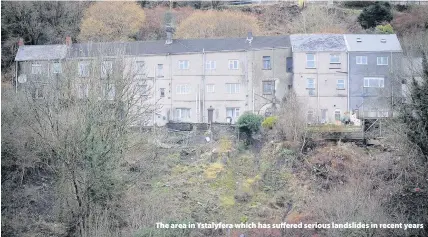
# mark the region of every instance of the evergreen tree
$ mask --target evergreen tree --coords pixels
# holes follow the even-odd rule
[[[373,28],[385,22],[390,22],[393,18],[393,17],[390,4],[386,2],[377,2],[373,5],[371,5],[363,9],[361,13],[358,18],[358,21],[363,28],[366,29]]]
[[[408,127],[408,131],[407,135],[410,141],[418,146],[425,157],[425,161],[428,161],[428,63],[427,58],[425,53],[423,53],[422,65],[423,69],[422,74],[422,80],[418,80],[413,77],[411,85],[410,103],[406,105],[402,114],[402,119],[407,126]]]

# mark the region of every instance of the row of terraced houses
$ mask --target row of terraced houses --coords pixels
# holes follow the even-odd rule
[[[65,44],[32,46],[20,44],[16,57],[16,75],[15,86],[17,91],[28,91],[36,99],[43,99],[50,96],[44,89],[46,82],[65,71],[66,65],[72,65],[71,70],[75,71],[75,93],[78,98],[88,97],[93,92],[85,82],[91,79],[101,79],[107,70],[114,67],[112,59],[121,51],[121,56],[126,56],[127,62],[144,67],[144,73],[135,73],[150,85],[146,103],[156,103],[158,109],[148,125],[156,124],[161,126],[171,121],[199,123],[216,122],[235,122],[243,112],[248,111],[267,116],[277,111],[286,95],[294,91],[300,100],[309,123],[334,123],[342,118],[345,113],[357,113],[359,117],[374,118],[394,116],[393,107],[402,98],[401,81],[397,80],[402,64],[402,49],[396,35],[359,34],[314,34],[274,36],[253,36],[250,32],[246,38],[200,39],[173,39],[169,33],[166,41],[108,42],[104,43],[72,43],[71,38],[67,37]],[[103,52],[101,61],[100,56],[101,47]]]

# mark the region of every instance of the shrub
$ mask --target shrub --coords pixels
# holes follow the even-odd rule
[[[263,128],[268,129],[272,129],[275,124],[277,123],[278,119],[278,117],[276,116],[272,116],[268,117],[263,121],[262,126]]]
[[[389,24],[385,24],[387,25],[379,25],[376,27],[376,31],[381,34],[393,34],[394,32],[393,27]]]
[[[260,126],[263,119],[263,117],[259,115],[254,114],[250,112],[246,112],[241,116],[240,116],[237,122],[238,126],[240,130],[241,131],[247,134],[249,138],[253,135],[252,134],[256,133],[260,130]]]
[[[385,2],[379,3],[381,2],[377,2],[373,5],[371,5],[363,9],[363,10],[359,16],[358,21],[363,28],[366,29],[375,27],[380,24],[384,22],[390,22],[393,18],[393,17],[389,3]]]

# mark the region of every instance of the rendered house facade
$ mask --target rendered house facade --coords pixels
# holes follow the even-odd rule
[[[296,94],[304,106],[307,114],[307,119],[309,123],[333,123],[341,118],[344,112],[348,111],[348,102],[347,59],[346,46],[343,35],[336,34],[326,35],[315,34],[311,35],[290,35],[293,50],[294,70],[294,74],[293,87]]]
[[[360,118],[371,118],[388,117],[393,116],[393,106],[402,98],[402,82],[401,78],[402,68],[402,51],[400,43],[396,35],[345,35],[349,60],[349,77],[350,89],[349,93],[350,101],[350,105],[349,109],[352,111],[358,111]]]
[[[15,60],[17,69],[16,80],[16,86],[17,90],[33,88],[33,77],[40,75],[48,83],[51,73],[48,68],[59,64],[62,69],[58,74],[65,73],[76,78],[73,87],[77,97],[85,97],[90,96],[96,91],[108,91],[102,88],[109,88],[106,98],[114,94],[114,89],[104,83],[103,75],[115,68],[116,58],[120,57],[124,59],[129,70],[134,70],[134,75],[142,81],[141,86],[148,87],[145,103],[153,104],[157,108],[152,120],[144,125],[158,124],[163,125],[169,121],[198,122],[208,122],[208,109],[213,110],[212,122],[235,122],[241,113],[251,111],[263,114],[272,110],[285,95],[292,81],[292,74],[291,69],[286,67],[292,57],[289,36],[267,37],[254,37],[250,35],[246,38],[211,39],[152,41],[120,43],[101,43],[71,44],[71,41],[64,45],[28,46],[20,46]],[[90,88],[84,83],[90,80],[99,80],[100,87]],[[61,49],[61,54],[47,57],[45,52]],[[44,61],[44,66],[39,67],[39,61]],[[40,98],[44,97],[43,92],[38,92]]]

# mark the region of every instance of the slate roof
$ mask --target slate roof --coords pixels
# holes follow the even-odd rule
[[[346,51],[346,46],[345,41],[343,35],[339,34],[297,34],[295,35],[291,35],[290,38],[291,43],[293,52],[311,52],[334,51],[332,52],[341,51]]]
[[[53,60],[62,59],[66,57],[67,53],[67,49],[66,45],[23,45],[18,48],[18,51],[15,58],[15,61],[20,61],[41,60]]]
[[[246,38],[233,38],[211,39],[175,39],[172,44],[165,44],[165,40],[151,41],[119,42],[88,43],[72,44],[67,55],[67,47],[63,45],[24,46],[20,46],[15,61],[36,60],[47,60],[68,57],[68,58],[85,57],[92,57],[100,55],[106,56],[125,55],[158,55],[175,54],[198,53],[203,51],[208,52],[231,51],[254,50],[260,49],[281,48],[291,47],[289,35],[283,36],[254,36],[251,45],[246,40]]]
[[[402,50],[399,40],[395,34],[347,34],[344,35],[347,46],[347,50],[351,52],[386,52],[384,51],[393,52],[401,52]],[[357,38],[361,39],[361,42],[357,42]],[[381,42],[382,39],[386,40],[386,42]]]

